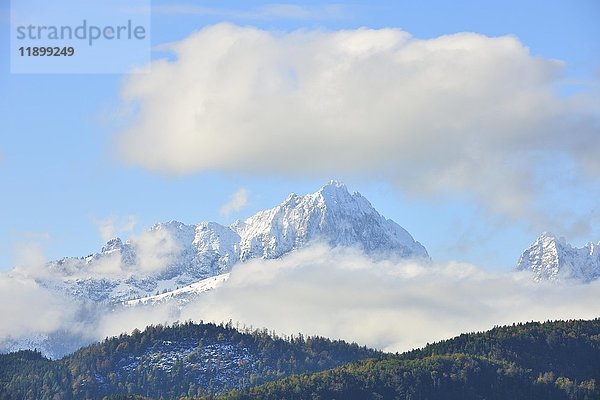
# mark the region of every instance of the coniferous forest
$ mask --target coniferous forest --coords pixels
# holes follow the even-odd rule
[[[21,351],[0,356],[0,399],[85,399],[116,395],[141,395],[153,398],[173,398],[202,396],[258,384],[293,374],[320,371],[361,359],[379,357],[381,353],[353,344],[316,337],[305,338],[301,335],[284,338],[266,330],[242,331],[233,327],[231,323],[218,325],[210,323],[184,323],[167,327],[151,326],[142,331],[136,330],[130,335],[121,335],[84,348],[60,360],[50,361],[35,351]]]
[[[517,324],[464,335],[401,354],[385,354],[353,344],[316,337],[296,337],[280,338],[266,330],[240,331],[230,324],[222,325],[185,323],[169,327],[153,326],[92,345],[60,360],[50,361],[34,350],[0,355],[0,399],[7,399],[286,399],[600,399],[600,318],[589,321],[563,321]]]

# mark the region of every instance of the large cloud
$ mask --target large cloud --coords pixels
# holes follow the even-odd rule
[[[178,174],[215,170],[288,175],[324,174],[337,175],[355,174],[391,180],[412,193],[423,194],[456,192],[469,193],[491,209],[519,217],[534,200],[545,178],[540,163],[554,164],[563,157],[590,172],[599,171],[598,109],[591,100],[567,100],[556,95],[552,88],[562,78],[563,62],[534,56],[513,36],[492,38],[473,33],[461,33],[425,40],[417,39],[398,29],[361,29],[331,32],[302,30],[289,33],[274,33],[253,28],[221,24],[205,28],[181,41],[164,47],[175,54],[175,59],[153,61],[148,74],[133,75],[126,80],[122,92],[123,106],[136,110],[131,125],[117,136],[118,149],[126,161],[160,171]]]
[[[76,320],[77,306],[67,298],[53,291],[42,287],[32,279],[25,278],[19,274],[14,275],[3,273],[0,277],[0,317],[3,321],[0,325],[0,344],[9,337],[17,337],[30,334],[34,332],[38,334],[45,334],[57,331],[65,327],[76,329],[74,322]]]
[[[344,339],[390,351],[401,351],[469,331],[486,330],[496,325],[524,321],[553,319],[596,318],[600,309],[600,280],[589,284],[564,283],[560,284],[537,284],[525,273],[491,273],[473,265],[454,263],[427,265],[395,260],[373,261],[358,251],[345,249],[332,249],[325,246],[312,246],[278,260],[258,260],[238,265],[232,272],[229,281],[218,289],[205,293],[181,309],[174,303],[107,310],[67,300],[62,295],[40,287],[36,283],[21,276],[0,275],[0,317],[7,322],[0,332],[0,345],[10,337],[36,332],[67,335],[77,343],[102,339],[151,324],[189,320],[218,322],[232,320],[248,327],[273,329],[282,334],[315,334]]]
[[[522,321],[555,319],[594,318],[598,316],[600,301],[597,295],[600,282],[588,285],[565,282],[561,284],[535,284],[528,273],[490,273],[472,265],[456,263],[425,265],[387,260],[375,262],[358,252],[324,247],[314,247],[293,254],[280,260],[250,262],[234,268],[230,279],[225,286],[208,294],[182,311],[181,319],[231,320],[256,327],[267,327],[286,334],[305,333],[344,339],[390,351],[402,351],[470,331],[486,330],[498,325]]]
[[[122,309],[100,317],[94,330],[100,338],[152,324],[187,320],[220,322],[232,320],[248,327],[272,329],[281,334],[315,334],[352,341],[388,351],[403,351],[466,332],[486,330],[498,325],[535,320],[597,318],[600,301],[597,295],[600,281],[591,284],[563,283],[534,283],[528,273],[491,273],[472,265],[457,263],[427,265],[391,260],[374,261],[357,251],[345,249],[331,249],[325,246],[314,246],[278,260],[258,260],[239,265],[232,272],[229,281],[218,289],[204,294],[180,310],[173,303]]]

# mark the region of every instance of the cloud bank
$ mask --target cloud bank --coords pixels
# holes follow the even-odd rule
[[[76,318],[77,306],[66,298],[55,292],[42,287],[33,280],[13,275],[0,274],[0,317],[2,321],[0,328],[0,344],[8,337],[16,337],[33,333],[49,333],[59,330],[64,327],[79,331],[76,326]]]
[[[587,285],[566,282],[561,284],[535,284],[528,273],[514,273],[494,274],[472,265],[457,263],[427,265],[387,260],[375,262],[358,252],[324,247],[314,247],[294,254],[280,260],[250,262],[234,268],[229,281],[221,289],[211,292],[183,310],[180,319],[198,319],[220,321],[232,319],[248,326],[264,327],[288,334],[299,332],[349,340],[388,351],[403,351],[466,332],[490,329],[494,326],[521,321],[556,319],[597,318],[600,304],[597,294],[600,287],[600,281]]]
[[[123,108],[136,110],[131,125],[115,138],[119,153],[125,161],[169,174],[183,174],[212,170],[292,176],[349,174],[392,181],[405,191],[422,196],[464,192],[492,211],[519,218],[528,212],[545,185],[556,177],[545,176],[544,165],[553,165],[563,159],[573,163],[574,174],[581,179],[586,170],[594,180],[600,167],[599,112],[597,104],[590,99],[561,98],[553,88],[561,79],[565,67],[561,61],[533,56],[515,36],[489,37],[473,33],[461,33],[422,40],[398,29],[365,29],[335,31],[303,30],[287,33],[265,31],[255,28],[221,24],[204,28],[184,40],[164,46],[175,54],[175,60],[154,60],[147,74],[130,75],[122,88]]]
[[[470,331],[486,330],[498,325],[535,320],[590,318],[598,317],[600,280],[589,284],[564,283],[558,284],[534,283],[528,273],[492,273],[472,265],[457,263],[423,265],[412,262],[389,260],[374,261],[357,250],[333,249],[323,246],[314,246],[277,260],[258,260],[241,264],[234,268],[228,282],[218,289],[202,294],[194,301],[181,308],[175,303],[125,308],[104,309],[73,301],[67,302],[63,296],[16,275],[0,277],[0,318],[7,322],[0,331],[0,342],[33,332],[41,332],[50,335],[60,332],[78,339],[74,343],[89,342],[154,324],[188,320],[221,322],[232,320],[248,327],[273,329],[282,334],[322,335],[333,338],[339,338],[388,351],[403,351]],[[23,313],[24,309],[33,310],[33,314]]]

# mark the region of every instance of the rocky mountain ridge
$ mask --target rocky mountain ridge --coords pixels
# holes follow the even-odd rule
[[[546,231],[534,241],[522,254],[515,268],[520,271],[533,271],[535,281],[558,281],[569,279],[585,282],[590,282],[600,277],[600,243],[589,243],[581,248],[572,247],[564,238],[560,238]]]
[[[229,227],[213,222],[202,222],[196,225],[189,225],[176,221],[156,224],[147,232],[139,237],[126,241],[116,238],[109,241],[99,252],[83,258],[64,258],[49,264],[51,279],[41,280],[42,285],[66,292],[70,295],[97,302],[115,303],[153,296],[229,272],[235,264],[253,259],[275,259],[320,240],[331,246],[356,246],[369,255],[393,256],[403,258],[429,258],[427,250],[404,229],[393,221],[382,217],[362,194],[349,192],[344,184],[332,180],[315,193],[301,196],[292,193],[280,204],[271,209],[261,211],[243,221],[237,221]]]

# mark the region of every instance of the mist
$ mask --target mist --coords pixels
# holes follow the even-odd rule
[[[487,330],[494,326],[519,322],[561,319],[589,319],[598,317],[600,281],[586,284],[565,281],[560,283],[534,283],[529,273],[508,271],[501,273],[491,272],[484,267],[459,262],[437,263],[387,259],[373,260],[357,249],[333,248],[322,245],[314,245],[277,260],[255,260],[234,266],[228,281],[220,288],[201,294],[193,301],[182,306],[175,301],[150,306],[108,307],[67,301],[61,294],[9,274],[0,276],[0,314],[5,323],[0,332],[0,344],[7,339],[39,333],[50,335],[59,331],[93,342],[152,324],[170,324],[176,321],[234,322],[246,327],[267,328],[283,335],[302,333],[346,340],[390,352],[400,352],[467,332]]]

